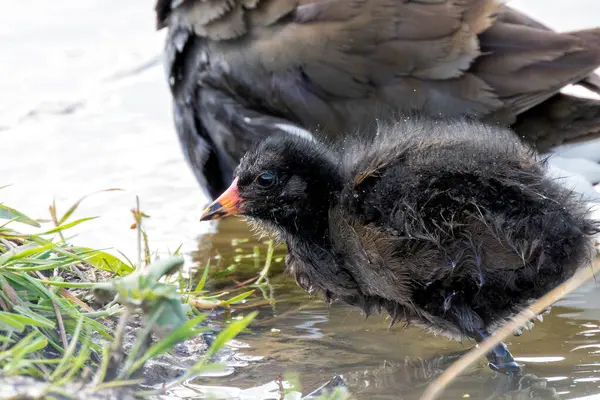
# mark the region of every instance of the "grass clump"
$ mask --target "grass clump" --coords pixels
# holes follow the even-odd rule
[[[167,259],[151,262],[147,236],[142,228],[143,218],[147,217],[138,207],[132,210],[138,235],[138,262],[134,264],[124,256],[120,258],[101,250],[71,245],[65,235],[72,228],[94,218],[70,219],[85,196],[59,217],[55,203],[50,206],[52,228],[42,229],[41,223],[6,205],[0,203],[0,391],[8,394],[10,377],[33,378],[45,385],[33,397],[48,396],[52,393],[75,398],[80,394],[127,387],[134,388],[142,381],[143,366],[151,359],[169,352],[178,344],[207,330],[199,325],[207,316],[189,305],[193,302],[213,301],[212,297],[204,295],[205,276],[194,290],[186,290],[180,272],[185,260],[176,253]],[[205,354],[178,379],[182,381],[213,366],[208,365],[210,357],[247,326],[256,315],[252,313],[230,323],[219,335]],[[123,340],[126,328],[135,316],[141,321],[133,342],[125,352]],[[229,305],[242,300],[252,292],[246,292],[227,300],[219,300],[221,305]],[[15,228],[18,222],[36,228],[36,233],[22,233]],[[63,387],[78,381],[76,393]]]

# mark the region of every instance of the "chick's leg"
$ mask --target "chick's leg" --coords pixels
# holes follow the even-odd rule
[[[491,352],[486,355],[489,362],[490,368],[499,372],[512,373],[520,371],[520,366],[515,362],[513,357],[507,347],[503,342],[501,342],[493,348]],[[477,343],[481,343],[491,335],[485,330],[479,330],[477,333],[475,338]]]

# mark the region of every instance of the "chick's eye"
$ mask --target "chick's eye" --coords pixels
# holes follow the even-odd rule
[[[256,181],[261,187],[266,188],[270,187],[275,183],[276,179],[275,175],[271,172],[267,171],[262,173],[256,178]]]

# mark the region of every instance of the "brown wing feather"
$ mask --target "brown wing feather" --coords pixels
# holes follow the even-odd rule
[[[593,51],[590,37],[597,38],[599,32],[591,31],[585,39],[577,35],[559,34],[493,0],[445,0],[410,2],[387,0],[186,0],[168,13],[162,12],[161,17],[190,27],[196,35],[216,41],[229,40],[212,49],[230,66],[230,74],[245,85],[270,75],[270,93],[259,93],[256,97],[277,100],[276,109],[291,110],[304,125],[337,128],[344,125],[343,118],[356,113],[360,116],[377,108],[390,108],[396,111],[418,109],[431,114],[488,114],[501,109],[509,109],[508,120],[555,94],[564,85],[586,78],[600,62],[600,50]],[[319,106],[330,109],[312,121],[311,117]],[[325,107],[322,102],[312,105],[314,98],[326,99],[330,104]],[[294,74],[295,69],[301,69],[301,81]],[[372,104],[363,112],[358,111],[367,102]],[[230,42],[237,37],[241,42]]]
[[[331,242],[335,247],[335,252],[344,256],[338,258],[347,260],[343,266],[361,285],[361,292],[373,296],[380,296],[391,300],[409,297],[411,289],[411,265],[416,261],[408,257],[399,257],[395,254],[394,237],[374,227],[363,226],[355,221],[343,212],[341,208],[337,207],[330,210],[329,214],[331,238]]]
[[[201,135],[207,144],[196,145],[216,160],[234,165],[236,156],[227,147],[236,147],[242,134],[253,140],[255,130],[271,134],[282,120],[331,137],[354,131],[372,132],[373,116],[415,111],[434,116],[470,115],[512,125],[518,115],[532,109],[556,94],[565,84],[581,82],[589,87],[599,87],[590,75],[600,64],[600,29],[560,34],[493,0],[158,0],[156,6],[158,27],[168,26],[167,69],[177,107],[176,116],[185,126],[177,129],[189,136]],[[236,107],[222,107],[209,115],[202,107],[205,102],[217,103],[222,96]],[[597,117],[577,125],[578,132],[598,132]],[[270,117],[255,126],[256,118],[252,113]],[[560,142],[566,134],[559,132],[554,141]],[[536,130],[528,129],[519,134],[534,135]]]
[[[482,49],[486,54],[478,59],[472,72],[489,84],[504,102],[504,107],[510,109],[515,116],[542,102],[557,93],[565,85],[578,82],[593,72],[600,63],[600,28],[568,34],[561,34],[548,30],[499,22],[481,35]]]

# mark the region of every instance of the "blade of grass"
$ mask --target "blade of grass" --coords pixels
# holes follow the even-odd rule
[[[111,345],[107,342],[102,348],[102,354],[101,363],[93,379],[93,385],[96,386],[100,384],[104,381],[109,364],[110,360],[110,355]]]
[[[89,194],[82,197],[71,206],[63,216],[62,216],[57,225],[62,225],[76,210],[80,205],[82,201],[89,197],[99,193],[115,191],[121,191],[124,189],[116,188],[109,188],[111,189],[106,189],[97,191]]]
[[[118,250],[116,251],[123,256],[123,257],[128,263],[132,270],[135,270],[135,264],[122,252]]]
[[[6,228],[7,226],[13,222],[15,222],[18,220],[15,218],[11,219],[9,219],[4,222],[5,223],[0,224],[0,230],[3,232],[12,232],[12,230]]]
[[[46,235],[61,232],[67,229],[69,229],[82,223],[93,220],[99,218],[97,217],[89,217],[85,218],[82,218],[78,220],[62,225],[39,234],[40,235]]]
[[[0,258],[0,268],[7,265],[11,261],[20,260],[46,251],[53,248],[54,244],[51,243],[44,246],[40,246],[39,243],[31,242],[26,244],[12,249],[3,254]]]
[[[8,374],[15,369],[15,368],[23,358],[27,355],[43,349],[47,344],[46,338],[38,332],[32,332],[21,340],[8,352],[10,355],[10,362],[4,368],[4,373]],[[0,359],[7,358],[0,355]]]
[[[237,335],[251,323],[258,313],[256,310],[243,318],[239,320],[235,320],[230,323],[217,337],[213,342],[211,346],[208,350],[205,356],[206,358],[211,357],[228,342],[232,339]]]
[[[189,294],[193,294],[200,293],[203,289],[207,281],[209,270],[210,264],[210,260],[208,260],[205,267],[203,274],[201,278],[193,292]]]
[[[94,387],[93,391],[97,392],[102,390],[113,389],[123,387],[132,386],[136,386],[140,384],[145,380],[141,379],[138,379],[136,380],[131,380],[113,381],[102,383]]]
[[[177,344],[182,342],[200,333],[207,331],[209,329],[194,328],[206,318],[206,314],[198,317],[191,319],[175,330],[162,340],[150,347],[141,358],[135,361],[131,366],[127,372],[128,377],[129,376],[138,369],[146,362],[150,359],[156,357],[169,351]]]
[[[72,367],[65,373],[63,377],[56,382],[57,385],[62,385],[69,382],[71,379],[85,364],[88,361],[91,354],[91,349],[89,345],[91,340],[87,337],[82,344],[78,354],[75,358],[72,363]]]
[[[250,290],[223,302],[226,305],[230,305],[234,303],[239,302],[248,297],[254,293],[254,290]]]
[[[22,315],[10,313],[0,311],[0,320],[5,321],[9,319],[15,322],[24,326],[34,326],[46,328],[54,328],[55,324],[51,321],[41,316],[36,316],[39,317],[35,319]],[[18,312],[19,310],[14,309]]]
[[[200,361],[190,368],[187,372],[177,379],[177,382],[182,382],[199,373],[208,359],[214,355],[232,339],[236,336],[251,323],[258,313],[256,311],[249,314],[241,320],[232,321],[217,337],[213,342],[210,347]]]
[[[265,242],[268,246],[267,252],[267,256],[265,262],[265,264],[259,275],[258,280],[257,278],[256,284],[260,284],[264,279],[266,279],[272,263],[272,259],[274,251],[273,241],[271,240],[270,240]]]
[[[32,310],[26,307],[22,306],[15,306],[14,311],[19,313],[21,317],[26,317],[30,319],[35,321],[38,325],[29,324],[32,325],[46,328],[51,329],[55,327],[55,323],[51,320],[46,318],[38,313],[33,312]]]
[[[56,302],[52,301],[52,304],[55,314],[59,330],[60,337],[64,348],[67,348],[68,344],[68,339],[67,341],[66,333],[63,320],[62,315]],[[43,275],[38,271],[36,271],[37,276],[42,279],[44,279],[44,275]]]
[[[82,289],[92,289],[99,285],[98,283],[76,283],[64,282],[44,280],[43,280],[38,281],[42,284],[52,286],[65,288]]]
[[[65,352],[61,361],[54,371],[50,377],[51,382],[52,381],[56,380],[57,377],[65,372],[69,362],[76,348],[80,334],[82,329],[84,317],[80,316],[73,334],[69,345]]]
[[[6,278],[11,275],[7,274],[0,274],[0,289],[13,306],[16,305],[22,304],[21,300]]]
[[[120,275],[131,273],[134,269],[132,266],[128,265],[115,256],[106,252],[85,247],[77,247],[73,249],[77,251],[77,250],[91,253],[85,257],[86,262],[99,269],[111,272]]]
[[[58,221],[57,210],[56,201],[57,200],[53,199],[52,203],[49,207],[49,211],[51,218],[51,220],[57,228],[60,225]],[[65,242],[65,237],[64,237],[62,232],[58,232],[59,234],[60,239],[64,242]]]
[[[182,248],[183,244],[182,242],[176,249],[173,253],[173,254],[171,255],[176,256],[180,255],[180,252]]]
[[[0,326],[5,330],[10,330],[14,331],[21,332],[25,329],[25,324],[21,322],[14,319],[12,314],[3,312],[0,315]]]
[[[14,209],[3,204],[0,204],[0,219],[7,219],[16,221],[38,228],[42,226],[36,221],[22,213]]]
[[[63,297],[72,302],[76,304],[88,313],[95,313],[96,311],[78,298],[67,290],[63,288],[61,288],[59,292]]]
[[[123,379],[131,377],[131,373],[135,371],[131,372],[131,366],[135,363],[139,350],[143,345],[153,329],[154,325],[160,316],[164,308],[164,305],[160,304],[154,311],[147,322],[145,328],[138,332],[136,340],[130,350],[126,361],[124,367],[118,377],[118,379]]]

